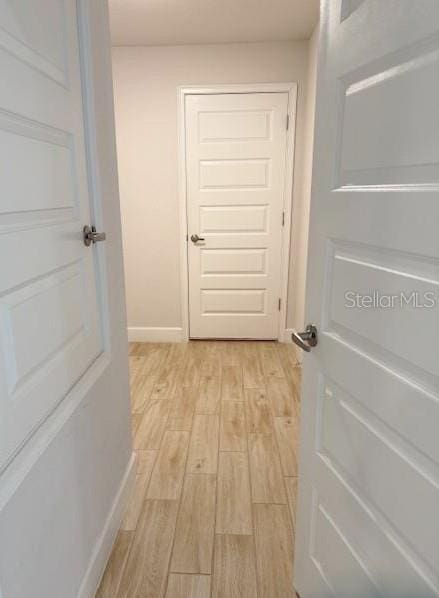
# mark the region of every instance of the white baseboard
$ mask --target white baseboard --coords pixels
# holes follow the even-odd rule
[[[128,327],[128,338],[129,342],[183,342],[183,332],[182,328],[160,327]]]
[[[82,582],[78,593],[77,598],[94,598],[109,558],[129,500],[134,486],[137,471],[135,454],[133,453],[116,496],[109,514],[105,523],[103,531],[95,546],[90,563]]]

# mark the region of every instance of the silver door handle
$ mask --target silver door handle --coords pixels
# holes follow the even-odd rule
[[[318,343],[318,338],[317,329],[314,325],[310,324],[306,327],[305,332],[298,333],[293,331],[292,338],[293,342],[303,350],[310,353],[312,347],[316,346]]]
[[[206,238],[199,237],[198,234],[194,234],[190,236],[191,240],[194,244],[200,241],[204,241],[205,239]]]
[[[106,239],[106,232],[100,232],[102,233],[97,232],[95,226],[91,227],[87,225],[83,229],[83,239],[84,243],[87,247],[95,243],[103,241]]]

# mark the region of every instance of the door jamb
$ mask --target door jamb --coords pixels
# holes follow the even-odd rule
[[[285,156],[285,172],[283,194],[284,223],[282,231],[281,280],[280,297],[281,303],[279,321],[278,340],[283,342],[286,329],[289,266],[290,262],[291,236],[291,223],[293,204],[293,189],[296,117],[297,111],[297,82],[284,83],[237,84],[206,87],[178,87],[178,169],[179,185],[178,189],[180,226],[180,266],[181,290],[182,342],[189,341],[189,320],[188,243],[187,194],[186,165],[186,144],[185,105],[186,95],[207,95],[223,93],[288,93],[288,107],[287,112],[289,123]]]

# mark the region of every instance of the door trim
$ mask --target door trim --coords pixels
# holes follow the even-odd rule
[[[293,191],[295,140],[297,105],[297,83],[271,83],[222,85],[207,87],[178,87],[178,178],[179,182],[178,191],[180,226],[180,267],[181,291],[182,342],[189,341],[189,289],[188,248],[187,239],[188,231],[187,208],[186,151],[185,100],[187,95],[203,95],[241,93],[288,93],[288,109],[289,127],[287,133],[287,143],[285,157],[286,163],[283,193],[283,202],[285,218],[285,224],[281,227],[282,233],[281,279],[281,305],[279,321],[278,340],[283,342],[285,334],[286,326],[289,266],[290,262],[291,232],[291,220],[293,204]]]

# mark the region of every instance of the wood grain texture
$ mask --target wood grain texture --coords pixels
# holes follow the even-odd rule
[[[193,423],[187,466],[187,473],[217,474],[218,465],[219,425],[220,423],[219,416],[215,415],[195,415]]]
[[[167,431],[164,435],[162,443],[151,478],[147,495],[148,499],[162,499],[177,500],[180,496],[185,471],[185,467],[189,441],[189,433],[184,431]]]
[[[223,366],[222,372],[221,400],[242,401],[243,399],[243,372],[241,367],[237,366]]]
[[[281,378],[285,376],[277,348],[278,343],[273,342],[271,343],[260,343],[258,345],[263,373],[266,378],[272,377]]]
[[[257,590],[256,571],[254,549],[254,541],[252,536],[234,535],[216,535],[215,540],[215,550],[213,579],[212,598],[254,598],[258,597]]]
[[[119,530],[110,558],[95,598],[114,598],[117,594],[120,584],[125,565],[127,561],[130,547],[134,536],[134,532]]]
[[[185,482],[175,534],[175,539],[171,565],[171,572],[188,573],[198,573],[211,574],[211,569],[214,533],[215,511],[216,476],[208,475],[188,475]]]
[[[152,451],[138,450],[136,452],[136,456],[137,474],[143,474],[152,471],[153,466],[158,453],[158,451]]]
[[[133,443],[136,450],[159,450],[161,442],[166,426],[170,409],[170,402],[161,400],[152,400],[147,403],[141,420],[138,426],[135,434]]]
[[[179,386],[172,401],[167,425],[167,429],[172,430],[183,430],[190,431],[191,429],[195,406],[198,395],[198,387],[188,387]]]
[[[296,418],[288,417],[281,418],[275,417],[275,428],[279,451],[282,468],[284,475],[293,477],[297,476],[297,471],[298,429]]]
[[[183,344],[173,343],[170,348],[163,362],[159,367],[155,382],[150,398],[153,399],[171,399],[174,395],[178,378],[180,374],[182,365],[184,360],[185,348]]]
[[[221,377],[221,361],[219,357],[219,352],[218,348],[220,343],[213,341],[209,341],[204,344],[204,349],[203,353],[201,357],[201,377]]]
[[[246,399],[246,414],[247,430],[248,434],[258,433],[259,434],[274,434],[274,424],[272,414],[271,405],[269,401],[265,390],[255,389],[246,389],[245,393]]]
[[[267,387],[268,397],[271,403],[274,415],[277,417],[291,417],[295,414],[294,407],[294,397],[290,387],[285,379],[271,378],[267,380]]]
[[[170,555],[178,507],[178,501],[146,500],[136,530],[128,559],[120,585],[117,598],[162,598],[165,593]]]
[[[216,376],[202,376],[200,383],[195,411],[196,414],[214,415],[218,415],[220,411],[221,383],[221,378]]]
[[[135,343],[130,346],[134,445],[137,457],[137,475],[135,487],[117,539],[99,590],[98,598],[205,598],[209,597],[242,598],[290,597],[292,573],[291,567],[297,485],[295,458],[299,412],[300,370],[297,366],[293,348],[270,342],[193,341],[179,344]],[[259,549],[255,553],[255,537]],[[256,574],[256,554],[259,566]]]
[[[128,507],[121,525],[121,530],[132,531],[136,529],[137,524],[142,508],[153,469],[157,453],[156,451],[145,451],[142,461],[141,470],[137,475],[132,495],[130,499]]]
[[[287,500],[277,446],[273,435],[251,434],[249,437],[249,458],[251,475],[252,499],[254,503],[279,503],[286,504]]]
[[[297,501],[298,483],[298,479],[294,477],[286,477],[285,482],[287,493],[288,502],[290,510],[291,519],[293,532],[295,535],[296,525],[296,515]]]
[[[259,343],[248,343],[243,344],[242,366],[243,364],[243,382],[244,388],[258,388],[263,389],[265,386],[264,373],[260,357]]]
[[[223,401],[221,411],[220,451],[247,451],[247,439],[245,419],[245,408],[243,402]]]
[[[227,341],[220,343],[223,351],[218,351],[220,358],[222,366],[238,366],[242,367],[243,343],[238,341]]]
[[[210,598],[211,594],[211,581],[210,576],[202,575],[174,574],[170,574],[166,596],[166,598]]]
[[[247,453],[231,452],[221,452],[219,460],[216,526],[216,533],[223,534],[252,534],[252,514],[248,458]]]
[[[295,593],[293,583],[293,534],[290,524],[290,517],[287,505],[258,504],[254,506],[254,521],[259,598],[295,598]]]
[[[201,375],[203,362],[202,358],[202,354],[195,351],[189,348],[183,368],[181,379],[181,383],[183,387],[197,388],[200,382]]]

